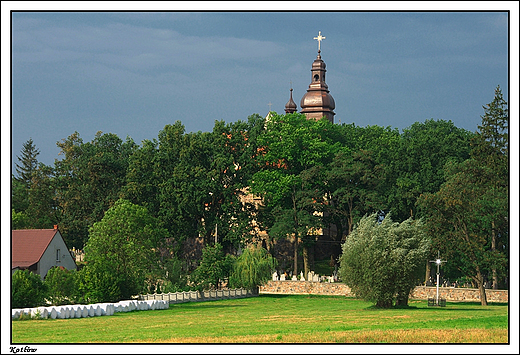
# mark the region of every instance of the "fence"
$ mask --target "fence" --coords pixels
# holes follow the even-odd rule
[[[201,292],[195,291],[169,293],[153,294],[139,295],[138,300],[160,300],[167,301],[171,304],[189,302],[196,302],[217,300],[230,299],[234,299],[259,296],[258,289],[249,290],[240,288],[238,289],[230,289],[210,291],[205,291]]]
[[[260,287],[260,293],[289,294],[311,294],[330,295],[353,296],[350,287],[342,283],[317,282],[303,281],[270,281]],[[461,302],[465,301],[480,302],[480,293],[478,289],[459,288],[447,287],[439,287],[439,297],[445,299],[450,302]],[[425,299],[436,297],[436,287],[417,286],[412,292],[410,299]],[[485,289],[487,302],[491,302],[508,303],[508,290],[497,290]]]

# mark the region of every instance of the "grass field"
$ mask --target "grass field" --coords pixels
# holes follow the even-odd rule
[[[375,308],[369,303],[359,300],[336,296],[274,295],[263,295],[253,298],[169,305],[169,310],[137,311],[93,318],[30,320],[12,321],[12,343],[241,343],[508,343],[508,304],[494,304],[484,307],[476,303],[449,303],[443,308],[427,307],[427,301],[410,301],[409,308],[384,310]]]

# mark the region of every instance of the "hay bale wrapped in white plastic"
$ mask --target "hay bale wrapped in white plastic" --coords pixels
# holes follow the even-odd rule
[[[122,300],[124,301],[120,301],[120,303],[123,307],[124,308],[123,311],[126,312],[132,311],[136,309],[136,306],[134,301],[130,300]]]
[[[94,311],[94,315],[96,316],[100,316],[102,315],[102,311],[100,306],[99,304],[95,304],[94,306],[93,304]]]
[[[62,308],[64,311],[65,315],[65,319],[71,318],[70,317],[71,311],[71,307],[67,305],[66,306],[62,306]]]
[[[100,303],[102,304],[98,304],[101,310],[101,315],[105,315],[109,316],[114,314],[113,309],[114,308],[113,304],[109,303]]]
[[[89,309],[87,305],[80,305],[81,311],[81,317],[84,318],[88,317],[89,315]]]
[[[55,307],[53,306],[48,306],[50,307],[46,307],[48,311],[48,318],[54,319],[58,318],[58,312],[57,312]]]
[[[70,318],[81,318],[82,314],[82,310],[80,306],[81,305],[70,305],[71,309]]]
[[[90,317],[94,317],[95,315],[95,308],[91,305],[87,305],[88,312],[88,316]]]
[[[30,308],[24,308],[20,309],[21,316],[26,317],[30,317],[31,315],[32,309]]]
[[[65,319],[66,317],[66,311],[65,313],[66,308],[62,306],[55,306],[54,308],[57,314],[57,317],[55,318],[61,319]]]
[[[12,309],[12,319],[16,319],[20,318],[20,314],[22,313],[20,309]]]
[[[48,317],[48,310],[44,307],[36,307],[31,309],[31,318],[38,318],[47,319]]]
[[[107,315],[113,315],[115,312],[115,305],[113,303],[109,303],[111,304],[108,304],[107,309]]]
[[[155,308],[156,304],[155,306],[155,301],[153,300],[145,300],[147,301],[143,301],[145,302],[148,304],[148,308],[149,310],[153,310],[157,309]]]

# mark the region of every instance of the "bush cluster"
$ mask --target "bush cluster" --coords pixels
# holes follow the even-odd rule
[[[208,246],[204,249],[203,258],[198,268],[190,275],[183,275],[183,269],[179,260],[168,263],[166,277],[152,289],[144,283],[140,290],[144,293],[176,292],[194,290],[200,291],[219,288],[225,280],[229,280],[228,286],[234,288],[255,288],[266,282],[269,278],[276,265],[275,259],[263,248],[251,246],[245,249],[241,255],[235,258],[222,252],[222,246],[218,243],[213,246]],[[41,306],[48,304],[55,305],[100,302],[109,302],[118,301],[124,298],[116,283],[110,286],[110,280],[118,276],[108,273],[94,277],[87,266],[78,271],[53,266],[48,272],[43,282],[39,275],[26,270],[17,270],[12,276],[12,308],[25,308]],[[105,285],[107,291],[100,294],[100,284]]]

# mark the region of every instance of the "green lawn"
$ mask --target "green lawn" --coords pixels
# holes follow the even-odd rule
[[[359,300],[337,296],[271,295],[263,295],[253,298],[170,305],[169,310],[137,311],[93,318],[12,321],[12,343],[77,343],[100,342],[115,343],[138,342],[171,343],[183,342],[188,343],[246,343],[250,342],[263,343],[279,342],[296,343],[324,343],[328,342],[345,343],[357,342],[372,343],[386,342],[393,343],[449,342],[454,343],[506,343],[508,339],[508,304],[495,304],[485,307],[475,303],[449,303],[444,308],[428,307],[426,301],[411,301],[408,309],[376,309],[369,303]]]

